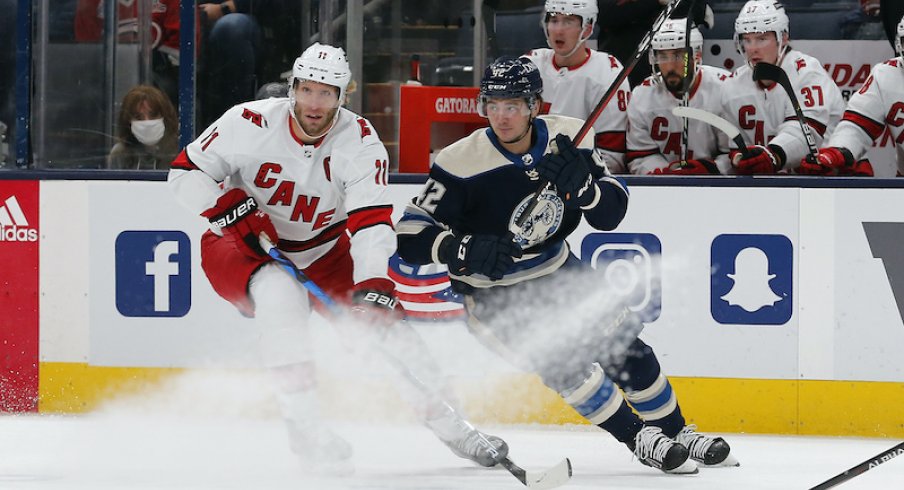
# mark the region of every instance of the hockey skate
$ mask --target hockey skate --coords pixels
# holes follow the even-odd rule
[[[696,425],[691,424],[683,428],[675,438],[676,441],[688,449],[691,459],[707,467],[730,466],[739,466],[739,462],[734,456],[730,454],[730,446],[720,437],[712,437],[696,432]]]
[[[456,413],[451,411],[446,411],[442,416],[427,420],[426,424],[443,443],[456,455],[462,458],[467,459],[483,467],[492,467],[508,455],[508,447],[504,440],[498,437],[484,434]]]
[[[289,430],[290,448],[299,458],[301,464],[304,469],[313,473],[328,476],[338,476],[349,475],[354,472],[354,467],[352,462],[353,450],[351,445],[341,437],[324,425],[311,423],[302,425],[291,422],[287,422]]]
[[[640,462],[646,465],[670,474],[695,474],[699,471],[694,461],[689,459],[689,452],[687,448],[664,435],[660,428],[652,426],[644,426],[636,435],[632,445],[628,444]]]

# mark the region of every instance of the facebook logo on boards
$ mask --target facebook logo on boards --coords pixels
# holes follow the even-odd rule
[[[189,237],[181,231],[123,231],[117,238],[115,244],[115,284],[117,310],[125,317],[181,317],[187,314],[191,306],[191,252]]]
[[[714,320],[722,324],[779,325],[787,323],[792,315],[793,261],[793,247],[791,241],[783,235],[723,234],[713,240],[711,248],[711,312]]]
[[[602,271],[603,279],[608,287],[622,296],[629,310],[637,312],[642,321],[651,322],[659,318],[661,311],[661,276],[660,263],[662,248],[659,238],[652,234],[644,233],[590,233],[583,239],[581,246],[581,260],[589,264],[595,269]]]

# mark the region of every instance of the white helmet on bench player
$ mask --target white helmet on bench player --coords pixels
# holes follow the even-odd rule
[[[592,33],[592,27],[589,33],[585,37],[584,32],[588,26],[595,26],[598,13],[598,8],[596,0],[546,0],[545,4],[544,13],[541,23],[547,42],[549,37],[547,24],[551,15],[574,15],[579,16],[582,20],[582,35],[575,48],[588,39]]]
[[[735,33],[734,38],[737,51],[743,56],[744,52],[741,40],[741,35],[749,33],[761,33],[774,32],[777,40],[779,57],[781,57],[785,48],[783,36],[789,34],[789,19],[783,6],[775,0],[750,0],[744,5],[735,21]]]
[[[333,86],[339,89],[338,103],[337,107],[344,103],[347,90],[351,77],[351,73],[345,52],[341,48],[315,43],[303,52],[294,62],[289,82],[289,95],[291,107],[295,108],[295,90],[296,82],[300,80],[308,80]]]

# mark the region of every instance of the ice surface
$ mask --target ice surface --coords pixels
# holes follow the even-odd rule
[[[331,489],[413,489],[422,490],[459,489],[518,489],[522,485],[504,470],[478,468],[454,456],[425,429],[413,424],[363,424],[339,422],[337,430],[356,446],[356,474],[343,478],[318,478],[302,472],[289,449],[280,420],[231,417],[108,415],[99,416],[63,417],[39,416],[8,416],[0,418],[0,488],[7,489]],[[604,433],[584,427],[529,427],[495,426],[489,432],[505,437],[511,446],[511,458],[525,469],[543,469],[568,456],[574,464],[574,478],[564,489],[806,489],[896,444],[893,440],[869,439],[725,435],[743,466],[736,468],[702,469],[697,476],[670,476],[640,465],[623,446]],[[889,461],[842,485],[844,489],[883,489],[904,488],[904,458]]]
[[[480,468],[456,457],[429,432],[405,415],[387,416],[373,404],[354,405],[361,415],[355,422],[346,417],[328,421],[355,446],[355,475],[343,478],[319,478],[305,473],[289,450],[287,435],[265,385],[257,375],[230,374],[213,376],[192,374],[182,377],[158,393],[116,401],[95,414],[77,416],[15,415],[0,416],[0,490],[244,489],[369,490],[517,489],[523,486],[505,470]],[[807,489],[897,444],[896,440],[725,434],[742,467],[703,469],[695,476],[670,476],[639,464],[625,447],[603,431],[586,426],[522,426],[500,425],[482,429],[508,440],[513,461],[528,470],[542,470],[568,457],[573,461],[574,476],[564,489]],[[904,457],[889,461],[844,484],[841,489],[904,489]]]

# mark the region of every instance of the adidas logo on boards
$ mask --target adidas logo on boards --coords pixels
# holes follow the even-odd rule
[[[18,241],[23,242],[28,241],[33,242],[38,240],[38,230],[34,228],[30,228],[28,222],[23,213],[15,196],[10,196],[0,207],[0,242],[8,241],[13,242]]]

